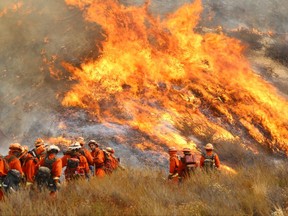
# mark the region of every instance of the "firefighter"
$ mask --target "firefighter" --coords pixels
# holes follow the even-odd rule
[[[90,140],[88,143],[89,146],[91,150],[91,154],[93,157],[94,173],[97,177],[104,177],[105,175],[104,164],[105,166],[105,156],[104,151],[99,148],[99,144],[94,140]]]
[[[200,167],[206,171],[206,172],[213,171],[220,168],[220,162],[219,158],[217,154],[213,152],[214,147],[213,146],[211,143],[207,143],[209,144],[206,144],[205,149],[206,152],[201,155],[200,162]]]
[[[90,152],[86,147],[85,149],[85,141],[83,137],[78,137],[77,140],[78,144],[79,142],[81,146],[81,150],[79,151],[85,158],[86,156],[87,161],[89,165],[93,165],[93,157]]]
[[[193,154],[189,148],[184,148],[182,151],[184,155],[180,158],[180,162],[179,175],[181,178],[181,180],[183,180],[192,176],[190,175],[195,172],[195,170],[198,165],[196,161],[195,155]]]
[[[47,186],[51,196],[54,197],[56,196],[57,192],[60,188],[61,187],[60,180],[60,176],[62,172],[62,160],[59,158],[57,158],[57,154],[58,154],[60,150],[58,146],[54,145],[50,145],[47,149],[47,153],[45,157],[41,159],[39,163],[37,165],[37,169],[36,173],[35,180],[37,183],[39,188],[44,187],[42,186]]]
[[[20,159],[23,155],[24,149],[19,143],[11,143],[9,147],[9,152],[5,159],[7,162],[9,166],[9,170],[6,177],[3,182],[2,185],[6,192],[8,192],[15,191],[19,189],[19,185],[23,177],[23,171],[21,165]]]
[[[28,147],[27,146],[23,146],[24,148],[24,152],[22,158],[20,159],[22,167],[23,172],[25,177],[26,187],[28,187],[32,185],[34,181],[34,177],[36,172],[36,165],[37,165],[39,161],[37,157],[33,157],[28,151]]]
[[[179,159],[177,155],[177,149],[174,147],[170,147],[168,152],[169,152],[170,159],[168,160],[170,161],[169,166],[169,171],[168,180],[173,181],[171,182],[178,183],[179,181]]]
[[[45,156],[46,152],[46,147],[47,147],[43,139],[39,138],[37,138],[34,143],[35,148],[28,152],[34,157],[36,157],[40,160]]]
[[[85,157],[80,153],[81,147],[80,143],[77,142],[69,146],[69,151],[61,158],[62,162],[62,168],[66,166],[65,173],[65,179],[68,181],[75,179],[81,178],[85,178],[89,179],[89,166],[86,157]]]
[[[2,190],[2,184],[4,180],[5,176],[6,177],[9,170],[9,166],[8,164],[2,155],[0,153],[0,201],[3,200],[4,196],[4,192]]]
[[[108,168],[112,169],[111,170],[111,172],[115,170],[120,166],[119,161],[120,163],[120,159],[116,157],[115,157],[114,153],[115,153],[114,149],[110,147],[106,147],[105,151],[106,149],[106,151],[109,155],[110,162],[109,160],[108,163]]]

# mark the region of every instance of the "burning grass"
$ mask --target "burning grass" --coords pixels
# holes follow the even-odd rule
[[[121,215],[255,215],[286,214],[288,206],[287,200],[288,194],[288,180],[287,162],[271,163],[263,158],[255,161],[248,167],[239,167],[236,175],[224,172],[209,176],[198,171],[193,178],[179,186],[173,185],[165,180],[166,176],[165,172],[161,170],[157,171],[150,169],[129,169],[125,171],[118,172],[107,178],[101,180],[93,178],[90,182],[84,181],[69,185],[63,186],[57,200],[50,200],[45,193],[34,194],[33,196],[27,191],[23,190],[16,194],[12,194],[5,202],[0,203],[0,214],[5,215]]]

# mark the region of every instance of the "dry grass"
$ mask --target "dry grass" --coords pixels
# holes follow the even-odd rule
[[[238,174],[234,175],[227,173],[219,173],[212,175],[208,175],[198,171],[193,178],[178,186],[166,181],[166,173],[163,171],[153,171],[148,169],[138,170],[120,171],[105,179],[98,179],[94,178],[89,181],[80,181],[74,184],[63,186],[56,200],[51,199],[45,192],[32,195],[27,191],[23,190],[9,196],[5,201],[0,203],[0,215],[272,215],[283,215],[287,214],[288,201],[288,178],[287,164],[276,166],[259,160],[255,162],[247,168],[242,167],[238,169]]]

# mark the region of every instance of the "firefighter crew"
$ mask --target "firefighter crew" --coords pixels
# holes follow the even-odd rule
[[[220,168],[220,162],[219,158],[217,154],[213,152],[214,147],[213,146],[211,143],[207,143],[209,144],[206,144],[205,149],[206,152],[201,155],[200,162],[200,167],[206,171],[216,170],[216,169]]]

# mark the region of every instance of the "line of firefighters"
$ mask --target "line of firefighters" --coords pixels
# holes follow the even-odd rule
[[[98,177],[103,177],[107,174],[110,174],[119,167],[123,169],[119,163],[120,159],[115,157],[113,148],[109,147],[100,150],[99,144],[94,140],[90,140],[88,143],[91,151],[85,148],[85,141],[83,137],[78,137],[75,142],[68,147],[68,149],[61,158],[56,157],[60,151],[59,147],[55,145],[46,146],[43,139],[39,138],[35,141],[35,148],[29,151],[27,146],[22,146],[18,143],[12,143],[9,147],[8,155],[4,157],[0,154],[0,200],[2,200],[5,193],[18,190],[21,182],[27,187],[33,189],[39,189],[48,188],[50,195],[55,196],[61,185],[60,182],[60,177],[62,173],[62,169],[65,167],[64,173],[66,182],[74,179],[85,178],[89,179],[92,174]]]
[[[192,154],[191,150],[189,148],[185,148],[182,150],[183,154],[182,158],[178,155],[177,154],[177,150],[174,146],[169,148],[170,162],[168,179],[176,183],[178,183],[190,177],[194,173],[196,168],[198,167],[198,163],[197,163],[195,154]],[[217,154],[213,152],[213,146],[211,143],[207,143],[205,147],[206,152],[202,154],[200,159],[200,163],[199,165],[201,169],[207,172],[213,171],[218,169],[219,167],[220,169],[220,162],[219,158]]]

